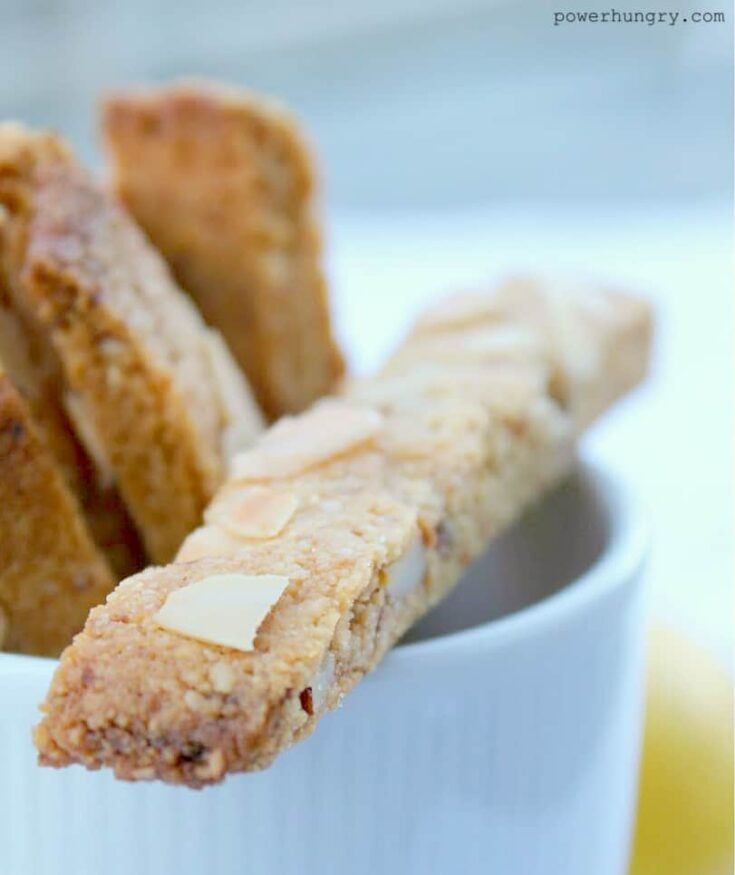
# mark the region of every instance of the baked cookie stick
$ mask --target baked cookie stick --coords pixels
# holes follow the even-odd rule
[[[592,292],[589,286],[574,280],[542,279],[535,277],[514,277],[501,284],[492,296],[478,292],[458,295],[425,314],[418,322],[409,340],[395,358],[404,369],[412,355],[424,356],[425,345],[430,346],[437,360],[451,359],[457,346],[455,332],[463,335],[463,356],[470,354],[473,343],[482,351],[482,333],[489,331],[497,332],[497,323],[521,321],[531,326],[543,345],[543,353],[549,365],[551,395],[569,410],[580,429],[588,425],[620,396],[635,386],[642,378],[640,350],[648,348],[651,327],[646,305],[639,300],[611,288],[601,287]],[[599,380],[599,373],[607,374],[607,379]]]
[[[111,95],[104,104],[103,134],[113,167],[114,186],[122,200],[169,262],[178,281],[191,294],[208,322],[222,332],[234,355],[246,373],[268,418],[302,410],[332,389],[344,366],[330,327],[326,285],[321,265],[321,246],[314,204],[315,186],[313,161],[296,120],[277,102],[243,91],[194,82]]]
[[[27,180],[38,158],[38,150],[44,150],[49,160],[60,154],[61,144],[54,139],[32,140],[22,128],[4,124],[0,129],[0,355],[9,378],[23,397],[38,433],[76,499],[97,545],[103,550],[118,580],[139,570],[146,564],[141,543],[113,480],[105,469],[96,462],[74,432],[68,407],[72,400],[65,391],[61,365],[42,327],[24,303],[25,296],[19,286],[19,272],[25,245],[24,223],[16,219],[26,203]],[[11,203],[13,214],[4,207]]]
[[[90,608],[103,601],[116,582],[110,567],[90,536],[78,505],[32,420],[28,406],[0,364],[0,626],[5,632],[0,638],[0,648],[19,652],[55,656],[82,627]]]
[[[7,237],[19,241],[9,269],[16,312],[28,315],[61,364],[63,402],[76,432],[100,470],[115,483],[154,561],[169,561],[187,533],[198,524],[204,507],[223,478],[234,432],[238,442],[252,438],[260,426],[259,415],[240,374],[221,343],[173,281],[165,264],[125,212],[95,185],[87,173],[75,163],[66,147],[50,134],[29,132],[17,126],[0,127],[0,146],[7,166],[15,170],[14,186],[0,186],[0,205],[4,206]]]
[[[174,563],[128,579],[90,617],[85,629],[65,653],[43,708],[45,715],[35,734],[42,764],[111,766],[122,779],[157,779],[196,786],[220,780],[228,772],[266,767],[279,752],[310,732],[324,711],[333,707],[422,613],[453,588],[467,564],[530,503],[562,478],[573,464],[575,436],[583,425],[574,408],[587,409],[584,395],[614,397],[630,385],[629,374],[643,375],[648,353],[648,311],[630,298],[590,290],[602,297],[609,316],[598,343],[634,359],[625,365],[595,356],[583,382],[564,372],[575,392],[562,398],[552,397],[548,338],[535,318],[509,317],[464,329],[440,325],[441,312],[434,313],[430,341],[411,338],[381,375],[350,387],[345,397],[322,401],[304,415],[279,422],[249,451],[236,458],[231,476],[206,512],[205,525],[187,538]],[[571,324],[584,321],[587,306],[571,300],[565,314]]]

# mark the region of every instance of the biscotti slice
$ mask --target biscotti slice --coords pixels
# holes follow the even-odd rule
[[[411,356],[425,357],[426,345],[433,346],[435,355],[445,361],[451,358],[456,345],[455,331],[461,334],[464,347],[475,348],[478,355],[508,355],[508,344],[513,345],[512,337],[502,338],[497,331],[498,323],[521,321],[533,326],[551,368],[551,394],[570,411],[580,427],[588,425],[620,396],[635,386],[643,378],[647,360],[640,352],[648,349],[651,332],[651,320],[648,306],[636,297],[598,283],[518,275],[503,282],[492,296],[479,292],[456,295],[424,314],[397,356],[401,368]],[[600,382],[598,373],[606,373],[609,379]],[[488,333],[492,339],[489,344],[483,339]]]
[[[344,366],[332,335],[325,279],[321,264],[321,241],[315,213],[315,176],[312,158],[302,132],[292,115],[275,101],[244,91],[203,83],[186,82],[165,87],[125,91],[109,96],[104,105],[103,134],[112,165],[115,190],[168,261],[178,281],[192,295],[208,322],[220,330],[251,383],[261,406],[270,419],[301,410],[332,389]]]
[[[103,601],[116,582],[112,570],[90,535],[77,502],[33,422],[28,405],[0,363],[0,631],[0,649],[55,657],[82,627],[90,608]]]
[[[139,570],[145,565],[144,551],[132,521],[109,473],[95,462],[75,434],[70,418],[68,402],[73,400],[64,396],[58,363],[50,346],[23,321],[13,309],[9,297],[4,297],[4,278],[0,272],[0,353],[8,377],[23,395],[40,438],[53,459],[68,487],[76,499],[94,540],[108,559],[118,580]]]
[[[97,186],[53,135],[6,126],[0,130],[0,143],[8,165],[17,154],[17,177],[11,197],[0,198],[13,239],[19,240],[11,271],[17,311],[28,312],[61,364],[63,402],[77,434],[100,470],[106,471],[119,490],[154,562],[170,560],[186,534],[199,523],[203,509],[224,475],[234,433],[239,444],[247,443],[260,428],[260,418],[242,375],[173,280],[165,264],[124,210]]]
[[[42,327],[29,309],[20,285],[19,269],[25,248],[25,223],[16,218],[27,209],[27,179],[37,159],[37,148],[47,148],[49,157],[63,153],[61,144],[55,139],[29,143],[27,132],[17,126],[6,124],[0,127],[0,356],[8,376],[25,399],[39,435],[78,502],[95,541],[109,560],[118,580],[141,569],[146,564],[142,545],[109,471],[92,456],[76,434],[70,418],[74,400],[65,390],[61,364]],[[12,203],[13,215],[4,207]]]
[[[325,710],[333,708],[413,622],[455,585],[466,566],[529,505],[563,477],[573,464],[575,438],[583,423],[550,389],[557,366],[536,318],[520,315],[497,320],[498,345],[507,344],[504,356],[478,354],[478,344],[468,343],[466,356],[437,361],[434,346],[450,333],[457,351],[464,349],[465,332],[454,326],[433,329],[433,341],[400,368],[401,351],[382,374],[351,386],[346,397],[323,400],[302,416],[280,421],[234,461],[231,476],[205,513],[205,524],[186,539],[174,563],[128,579],[91,615],[85,629],[66,653],[53,680],[35,736],[42,763],[57,766],[80,762],[90,767],[109,766],[123,779],[159,779],[196,786],[217,781],[229,772],[265,767],[281,751],[310,732]],[[628,299],[611,295],[604,344],[628,349],[641,373],[648,355],[646,308],[630,308]],[[591,397],[614,397],[620,389],[620,370],[598,367],[586,384]],[[633,350],[629,338],[641,338]]]

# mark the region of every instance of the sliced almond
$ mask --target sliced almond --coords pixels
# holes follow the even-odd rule
[[[328,650],[323,659],[312,680],[311,686],[312,694],[312,704],[314,712],[318,713],[323,709],[326,703],[330,689],[334,681],[335,675],[335,662],[334,655]]]
[[[433,399],[478,397],[491,400],[541,394],[545,390],[548,378],[547,369],[535,361],[519,360],[505,363],[503,367],[489,369],[473,362],[452,364],[436,362],[409,368],[395,368],[384,375],[353,385],[350,390],[351,394],[368,403],[394,409],[409,410],[413,407],[425,407],[427,397]]]
[[[202,641],[247,652],[254,650],[254,642],[259,628],[288,585],[289,578],[276,575],[252,575],[230,573],[209,576],[172,592],[152,619],[160,626],[172,632]]]
[[[243,544],[241,540],[234,537],[217,527],[213,526],[203,526],[190,534],[180,548],[176,558],[176,562],[192,562],[203,558],[230,555],[243,548]]]
[[[533,333],[522,326],[509,323],[500,323],[495,325],[464,332],[460,341],[454,334],[419,336],[405,344],[388,364],[388,372],[394,371],[396,367],[405,372],[409,364],[414,367],[424,364],[427,360],[444,365],[480,366],[485,369],[491,366],[507,367],[512,363],[524,363],[543,358],[543,345]]]
[[[249,488],[232,490],[221,497],[205,512],[205,521],[221,528],[229,534],[239,538],[252,539],[267,539],[275,537],[284,529],[298,507],[298,499],[293,493],[260,486],[254,486]]]
[[[313,468],[356,449],[372,440],[379,432],[382,422],[381,414],[372,408],[357,406],[342,400],[329,399],[319,403],[308,412],[297,417],[282,419],[266,433],[256,447],[235,457],[233,461],[233,475],[236,480],[259,481],[292,476]]]
[[[502,317],[502,311],[494,300],[486,294],[469,292],[457,295],[439,303],[421,316],[414,330],[416,334],[463,330],[463,329],[475,327],[484,322],[495,321]]]
[[[521,278],[511,279],[499,288],[499,299],[511,319],[521,320],[533,330],[545,346],[554,374],[555,383],[559,386],[565,403],[574,403],[575,390],[587,384],[600,364],[600,339],[594,329],[584,318],[585,309],[580,302],[591,299],[591,294],[599,296],[588,287],[572,279],[556,278]]]

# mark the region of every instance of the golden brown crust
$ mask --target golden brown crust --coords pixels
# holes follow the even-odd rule
[[[41,325],[27,304],[20,280],[26,242],[26,224],[32,208],[28,183],[39,160],[55,160],[68,154],[57,138],[41,136],[33,137],[19,125],[3,124],[0,128],[0,353],[6,371],[27,402],[32,417],[42,439],[80,505],[95,542],[103,549],[119,580],[144,566],[144,555],[140,540],[115,485],[103,476],[78,438],[70,421],[61,365]]]
[[[0,611],[5,619],[6,633],[0,647],[19,652],[55,656],[82,627],[90,608],[102,601],[113,588],[116,578],[90,536],[77,504],[31,418],[29,408],[7,374],[0,368],[0,542],[2,549],[0,568]]]
[[[206,525],[188,537],[176,562],[126,580],[91,618],[65,655],[51,685],[36,739],[42,763],[57,766],[77,762],[95,768],[106,764],[125,779],[159,779],[196,786],[220,780],[227,772],[265,767],[280,751],[309,733],[320,717],[374,666],[411,623],[454,586],[468,563],[529,504],[563,476],[572,464],[575,432],[583,426],[568,402],[563,406],[548,393],[556,364],[534,319],[516,317],[501,320],[480,340],[465,345],[465,332],[436,325],[419,353],[409,338],[410,356],[396,356],[382,375],[350,387],[348,397],[320,402],[313,410],[269,431],[244,459],[234,461],[232,477],[214,500]],[[283,575],[292,581],[257,632],[254,651],[245,653],[192,639],[159,627],[154,617],[171,591],[219,572]],[[222,527],[222,515],[234,497],[265,483],[296,498],[296,510],[272,538],[252,540]],[[607,327],[595,344],[640,336],[640,316],[627,314],[626,303],[613,295]],[[577,401],[617,395],[622,373],[597,358]],[[329,421],[330,450],[324,458],[315,439]],[[436,354],[449,334],[455,354],[438,366]],[[634,350],[638,365],[646,363],[646,344]],[[561,364],[561,376],[570,380],[576,365]],[[513,349],[498,359],[497,346],[507,345],[510,333]]]
[[[124,211],[93,184],[88,174],[76,165],[65,148],[50,134],[33,134],[16,127],[0,131],[0,148],[17,177],[15,190],[24,196],[5,196],[6,223],[21,241],[16,256],[16,312],[28,313],[59,360],[62,387],[56,387],[77,434],[85,444],[101,476],[115,482],[154,561],[170,559],[186,534],[199,522],[202,510],[224,473],[224,449],[234,407],[221,393],[219,376],[213,360],[209,333],[193,307],[172,281],[168,269]],[[242,395],[239,412],[257,416],[246,402],[247,389],[242,381],[233,391]],[[260,425],[254,418],[246,431],[252,436]]]
[[[113,166],[114,185],[121,198],[169,262],[178,280],[194,297],[208,322],[221,330],[235,356],[247,374],[268,418],[305,409],[312,401],[331,390],[344,367],[330,328],[326,285],[321,265],[321,245],[314,210],[315,187],[313,163],[301,131],[289,113],[275,102],[245,92],[199,83],[182,83],[174,86],[114,94],[104,102],[103,135]]]

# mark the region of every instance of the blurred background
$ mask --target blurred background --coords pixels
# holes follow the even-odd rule
[[[327,170],[329,203],[343,209],[400,211],[544,200],[567,204],[637,204],[656,200],[670,204],[727,198],[731,184],[732,72],[732,23],[624,24],[554,24],[554,10],[643,9],[646,4],[524,0],[374,0],[364,3],[323,0],[174,0],[110,2],[95,0],[2,0],[0,91],[3,112],[64,130],[92,157],[93,107],[100,89],[123,82],[157,80],[194,72],[232,80],[283,97],[307,120]],[[685,16],[699,5],[673,0],[665,8]],[[723,0],[711,0],[701,9],[728,10]]]
[[[637,489],[649,508],[655,540],[650,572],[652,618],[674,628],[732,671],[733,491],[733,325],[732,202],[733,178],[733,6],[718,0],[668,0],[666,11],[680,13],[676,23],[554,23],[554,11],[642,10],[642,3],[557,0],[372,0],[368,3],[315,0],[177,0],[110,2],[103,0],[0,0],[0,115],[62,130],[93,165],[101,164],[95,145],[95,103],[101,89],[192,74],[217,77],[279,96],[296,109],[311,133],[322,167],[328,262],[339,329],[355,368],[372,368],[399,337],[417,308],[446,289],[484,283],[511,270],[577,271],[632,287],[652,298],[658,311],[658,338],[653,371],[648,385],[590,435],[587,451],[602,457]],[[693,12],[725,12],[725,22],[694,23]]]

